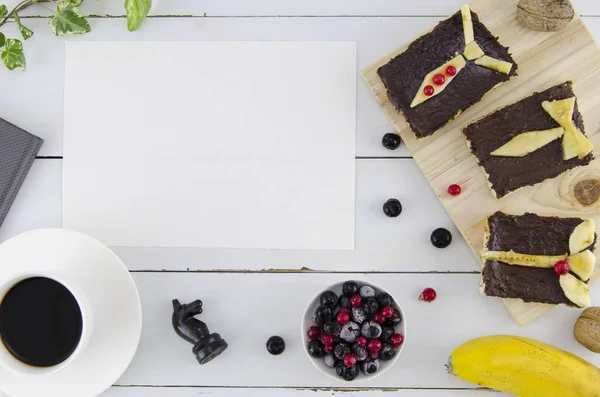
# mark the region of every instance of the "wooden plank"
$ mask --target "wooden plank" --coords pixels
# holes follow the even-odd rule
[[[518,1],[477,0],[472,3],[472,8],[493,33],[499,36],[502,43],[509,47],[519,67],[519,76],[500,86],[429,139],[418,141],[404,119],[389,101],[385,87],[377,74],[377,69],[407,48],[407,44],[381,59],[362,72],[364,78],[404,141],[435,191],[440,195],[443,204],[478,258],[483,245],[483,224],[487,216],[499,210],[517,214],[529,211],[544,215],[600,217],[600,206],[577,208],[559,194],[562,185],[570,186],[573,181],[580,177],[600,173],[600,161],[596,161],[582,171],[576,170],[537,186],[523,189],[501,200],[497,200],[491,195],[486,178],[468,149],[461,128],[470,121],[481,117],[500,107],[514,102],[534,92],[568,80],[574,81],[580,109],[588,126],[597,126],[600,121],[600,114],[594,111],[600,104],[600,96],[595,85],[590,83],[599,77],[600,50],[581,19],[577,18],[564,31],[552,34],[532,31],[521,27],[516,18],[516,5]],[[524,324],[533,320],[552,306],[511,301],[507,305],[517,323]],[[466,192],[456,198],[442,194],[450,183],[460,183]],[[587,129],[587,134],[596,147],[600,144],[600,132],[592,127]],[[571,191],[567,189],[567,196],[572,195]],[[547,194],[548,189],[555,197]]]

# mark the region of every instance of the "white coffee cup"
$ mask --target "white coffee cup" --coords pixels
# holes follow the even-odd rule
[[[82,333],[78,345],[71,355],[63,362],[54,366],[48,367],[34,367],[26,364],[19,360],[11,354],[0,339],[0,367],[18,374],[29,375],[46,375],[55,373],[61,370],[70,364],[86,347],[92,335],[94,322],[91,307],[85,295],[77,286],[70,282],[68,277],[62,274],[41,272],[22,274],[16,277],[0,286],[0,303],[4,297],[15,285],[24,280],[35,277],[42,277],[51,279],[61,284],[68,289],[75,298],[79,306],[82,318]],[[31,310],[30,316],[35,316],[35,310]]]

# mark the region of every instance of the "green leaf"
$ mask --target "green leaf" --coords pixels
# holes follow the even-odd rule
[[[24,57],[22,42],[17,39],[6,39],[5,49],[0,55],[5,65],[9,70],[13,70],[18,67],[25,69],[26,65],[25,56]]]
[[[33,31],[32,31],[23,25],[22,25],[19,17],[17,13],[15,12],[14,11],[13,16],[15,21],[24,40],[26,40],[32,36],[33,35]]]
[[[3,47],[5,44],[5,36],[4,34],[0,32],[0,47]]]
[[[54,34],[58,36],[73,34],[81,34],[89,32],[91,29],[87,20],[81,13],[78,8],[69,2],[63,0],[58,4],[55,16],[50,19],[49,24]]]
[[[138,29],[148,14],[150,10],[152,4],[151,0],[125,0],[125,6],[127,17],[127,26],[129,31],[134,31]]]
[[[5,17],[8,13],[8,9],[7,9],[6,5],[0,5],[0,18],[1,18]]]

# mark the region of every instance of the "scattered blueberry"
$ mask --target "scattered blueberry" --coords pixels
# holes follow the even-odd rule
[[[333,310],[329,307],[324,305],[321,305],[316,309],[314,317],[314,322],[318,325],[322,325],[328,322],[333,321],[335,317],[334,314]]]
[[[267,340],[266,347],[269,353],[273,355],[278,355],[282,353],[285,349],[285,343],[284,339],[279,336],[272,336]]]
[[[447,229],[443,228],[436,228],[432,233],[430,238],[431,242],[435,247],[440,248],[446,248],[451,244],[452,240],[452,235]]]
[[[371,317],[379,311],[380,307],[379,303],[376,299],[372,298],[368,298],[363,301],[363,307],[362,307],[367,317]]]
[[[393,327],[392,327],[384,326],[386,327],[382,327],[382,332],[379,338],[382,342],[390,342],[390,340],[391,336],[395,334],[395,331]]]
[[[379,352],[379,359],[385,361],[391,360],[395,355],[397,351],[396,348],[389,343],[384,343],[382,348]]]
[[[341,339],[349,343],[355,343],[357,338],[361,334],[360,327],[359,325],[353,322],[349,322],[343,326],[340,335]]]
[[[361,334],[367,338],[368,339],[375,339],[380,337],[382,333],[382,328],[380,325],[373,321],[369,321],[364,323],[361,328]]]
[[[348,281],[343,284],[342,290],[343,294],[348,296],[349,297],[350,297],[359,293],[359,288],[358,284],[354,281]]]
[[[362,371],[365,375],[371,375],[375,373],[379,370],[380,364],[378,359],[375,359],[371,360],[362,362],[360,366]]]
[[[326,366],[332,368],[334,368],[336,365],[338,361],[335,356],[334,354],[327,354],[324,358],[323,360]]]
[[[362,299],[371,298],[375,297],[376,293],[374,289],[370,286],[364,285],[365,286],[360,287],[359,292],[360,295]]]
[[[397,149],[400,145],[401,143],[401,139],[399,135],[395,133],[387,133],[383,136],[382,140],[382,144],[386,149],[393,150]]]
[[[341,295],[338,302],[339,306],[345,308],[350,309],[351,307],[350,300],[350,296],[345,295]]]
[[[325,351],[324,353],[322,342],[318,339],[313,339],[315,340],[311,340],[308,344],[308,352],[310,356],[318,358],[321,358],[325,356]]]
[[[352,311],[352,320],[358,324],[362,324],[367,318],[366,314],[362,308],[353,308]]]
[[[368,350],[366,346],[361,346],[355,343],[352,347],[352,351],[356,356],[357,361],[363,361],[367,359],[369,355],[369,354]]]
[[[349,344],[344,343],[338,343],[334,348],[334,356],[341,360],[343,359],[345,355],[351,353],[351,349]]]
[[[389,294],[385,292],[380,292],[382,293],[377,294],[377,299],[381,307],[392,306],[393,304],[393,300],[390,294]]]
[[[320,300],[320,304],[323,305],[327,306],[333,309],[337,308],[338,302],[338,296],[332,291],[326,291],[321,294]]]
[[[383,211],[387,217],[396,217],[400,215],[402,211],[402,206],[398,199],[392,198],[391,198],[385,202],[383,206]]]
[[[351,381],[355,379],[358,375],[359,374],[359,370],[357,365],[350,367],[345,367],[343,371],[343,376],[342,374],[343,379],[347,381]]]

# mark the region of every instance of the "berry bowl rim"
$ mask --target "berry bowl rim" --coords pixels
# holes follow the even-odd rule
[[[368,382],[382,375],[394,366],[398,360],[406,344],[407,332],[407,323],[405,313],[401,306],[392,294],[386,289],[377,284],[356,279],[351,280],[347,280],[332,284],[321,290],[311,299],[304,311],[301,323],[301,335],[303,343],[303,351],[317,370],[322,373],[345,384],[357,382]],[[341,294],[343,284],[348,281],[353,281],[361,286],[366,285],[370,286],[375,289],[376,293],[385,292],[391,296],[402,318],[402,322],[398,331],[404,338],[402,345],[398,348],[395,357],[388,361],[384,361],[380,360],[380,369],[375,374],[367,376],[359,370],[360,372],[358,377],[349,382],[336,375],[335,368],[327,367],[324,363],[322,358],[315,358],[309,355],[307,349],[307,345],[310,340],[307,334],[307,330],[312,326],[316,325],[313,321],[312,316],[317,307],[320,305],[320,295],[326,291],[331,290],[335,292],[339,297]]]

